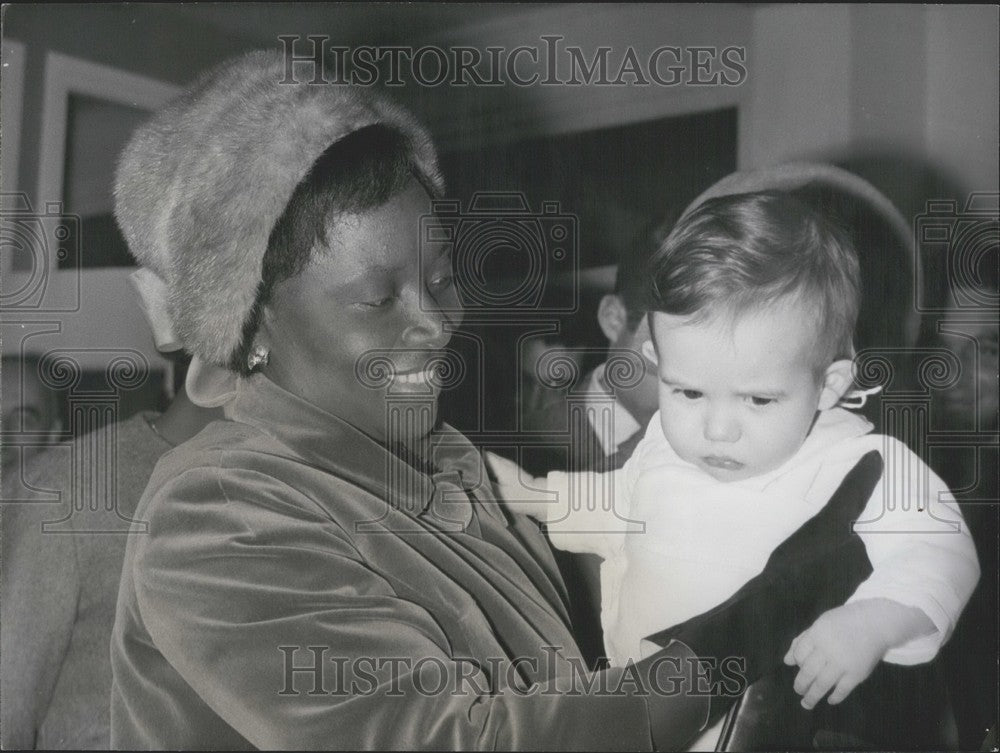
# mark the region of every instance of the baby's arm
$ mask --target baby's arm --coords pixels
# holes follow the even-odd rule
[[[923,611],[888,599],[876,598],[852,602],[825,612],[809,628],[794,639],[783,661],[788,665],[798,665],[800,669],[794,682],[794,691],[803,696],[802,706],[810,710],[830,691],[829,704],[837,704],[870,675],[889,650],[934,632],[935,626]]]
[[[612,475],[589,471],[583,472],[554,472],[548,477],[534,477],[515,462],[487,450],[484,456],[494,477],[498,495],[507,508],[517,513],[527,515],[541,522],[564,521],[570,512],[601,510],[606,507],[606,498],[611,495]]]
[[[599,491],[603,486],[597,481],[602,475],[595,472],[577,472],[560,474],[560,481],[554,490],[546,477],[534,477],[515,462],[489,451],[485,451],[484,456],[493,474],[498,495],[508,509],[516,513],[527,515],[541,522],[561,519],[569,508],[568,499],[560,499],[568,488],[572,488],[576,497],[584,496],[579,501],[579,508],[590,509],[600,506]]]
[[[968,530],[944,483],[899,441],[886,438],[880,453],[886,458],[886,472],[855,527],[865,546],[873,571],[844,605],[825,612],[810,628],[797,637],[785,657],[786,664],[800,666],[794,689],[803,695],[803,707],[812,708],[831,688],[830,704],[839,702],[874,670],[880,660],[901,664],[916,664],[931,661],[952,631],[979,578],[978,563]]]
[[[550,510],[554,507],[545,497],[546,479],[530,476],[524,469],[515,462],[487,450],[484,456],[496,480],[495,484],[498,495],[508,509],[516,513],[527,515],[543,522],[548,519]]]
[[[595,554],[605,560],[622,546],[622,535],[630,531],[642,531],[641,523],[630,521],[625,513],[628,508],[628,486],[625,469],[605,473],[589,472],[550,472],[546,478],[535,478],[526,473],[518,464],[487,451],[485,456],[496,479],[497,493],[508,509],[546,523],[546,531],[551,544],[564,551]]]

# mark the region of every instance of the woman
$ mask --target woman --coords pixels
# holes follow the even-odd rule
[[[442,187],[432,146],[406,113],[351,88],[288,83],[282,56],[258,52],[219,67],[140,130],[124,153],[119,173],[116,213],[135,256],[161,280],[146,287],[146,306],[174,331],[167,335],[195,356],[187,390],[202,405],[224,405],[225,417],[161,459],[135,515],[149,524],[149,535],[133,536],[127,549],[112,645],[112,748],[639,748],[679,746],[705,725],[708,696],[688,693],[691,651],[677,641],[636,668],[586,676],[566,616],[561,583],[545,541],[528,519],[508,515],[495,500],[479,454],[460,433],[436,423],[437,375],[458,311],[448,258],[438,247],[421,247],[418,228]]]

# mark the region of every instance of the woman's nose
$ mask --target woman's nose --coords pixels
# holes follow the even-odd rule
[[[403,335],[404,342],[407,346],[432,348],[443,347],[450,339],[453,329],[449,316],[430,295],[414,297],[409,307],[408,324]]]
[[[703,430],[705,439],[714,442],[723,442],[730,443],[738,441],[741,436],[741,430],[738,421],[730,411],[724,409],[710,408],[706,413]]]

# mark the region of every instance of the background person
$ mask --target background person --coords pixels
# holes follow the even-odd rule
[[[621,466],[639,441],[643,430],[657,408],[657,381],[654,367],[642,355],[641,344],[650,338],[646,317],[646,289],[645,264],[652,249],[653,240],[642,236],[620,260],[616,270],[614,290],[600,298],[595,317],[611,351],[627,351],[635,361],[646,367],[638,379],[621,380],[606,375],[607,364],[603,362],[582,377],[579,384],[556,389],[539,382],[535,392],[527,397],[527,406],[523,409],[524,427],[527,431],[565,435],[568,431],[568,399],[592,396],[595,401],[605,401],[614,396],[612,422],[595,423],[595,415],[589,413],[586,422],[591,435],[573,440],[568,447],[570,461],[574,467],[591,470],[613,469]],[[561,460],[565,465],[566,456],[533,457],[530,453],[522,453],[524,468],[550,470]],[[543,359],[536,370],[546,371]]]
[[[109,510],[106,499],[86,500],[74,476],[74,463],[91,456],[85,450],[108,441],[109,426],[35,454],[24,465],[22,478],[4,476],[3,500],[15,499],[22,484],[60,494],[59,503],[5,501],[2,512],[0,582],[0,730],[4,749],[108,749],[110,745],[109,711],[111,680],[109,646],[127,537],[124,532],[159,457],[188,438],[221,413],[193,405],[182,390],[164,412],[145,411],[120,422],[114,428],[113,463],[87,472],[92,480],[115,469],[117,476],[105,478],[113,487],[117,506]],[[43,524],[64,521],[56,531],[43,529]]]
[[[33,355],[22,357],[5,353],[0,364],[0,394],[2,398],[2,429],[5,435],[0,461],[4,473],[19,473],[18,458],[24,464],[47,445],[58,441],[62,428],[58,393],[43,383],[39,373],[40,359]],[[19,439],[15,434],[24,435]]]

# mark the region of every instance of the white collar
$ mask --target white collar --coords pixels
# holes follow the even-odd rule
[[[612,437],[607,437],[603,432],[599,431],[595,421],[596,415],[591,411],[587,412],[588,420],[601,446],[605,456],[609,457],[617,452],[619,447],[643,427],[621,403],[617,398],[610,401],[612,414]],[[605,365],[601,364],[592,371],[585,391],[588,395],[592,395],[594,401],[603,401],[612,397],[611,393],[604,385],[603,378]]]
[[[805,441],[796,453],[777,468],[761,475],[728,483],[735,486],[740,485],[758,489],[762,489],[779,477],[802,464],[804,460],[821,453],[827,452],[831,446],[840,441],[862,436],[871,432],[874,427],[866,418],[838,406],[821,412]],[[652,438],[664,455],[664,460],[667,464],[682,467],[688,472],[704,477],[706,481],[715,479],[699,467],[680,458],[670,445],[663,433],[658,410],[651,420],[645,435],[647,439]]]

